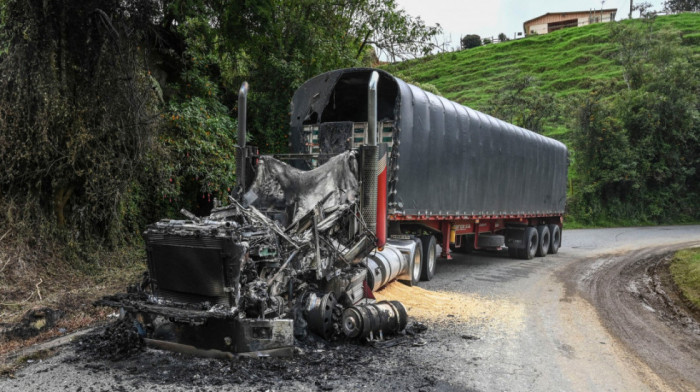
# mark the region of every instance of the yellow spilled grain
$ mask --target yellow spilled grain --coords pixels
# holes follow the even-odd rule
[[[423,321],[438,322],[446,322],[455,321],[470,324],[478,324],[510,330],[519,329],[524,318],[524,306],[507,299],[490,299],[475,295],[452,292],[436,291],[430,291],[416,286],[410,287],[398,282],[393,282],[374,294],[378,301],[387,300],[398,300],[405,306],[410,317]]]

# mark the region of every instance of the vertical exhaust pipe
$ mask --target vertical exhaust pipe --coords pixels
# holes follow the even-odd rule
[[[361,215],[366,225],[369,230],[376,233],[377,227],[377,138],[376,133],[377,107],[376,103],[377,97],[377,90],[378,74],[375,70],[371,75],[368,86],[368,132],[367,139],[362,147],[362,184]]]
[[[373,71],[370,78],[368,86],[368,140],[366,145],[377,146],[377,107],[377,87],[379,75],[377,71]]]
[[[377,247],[379,251],[383,250],[386,243],[387,231],[387,151],[385,143],[378,146],[379,138],[377,128],[378,120],[377,97],[377,88],[379,77],[378,71],[374,71],[371,76],[368,87],[368,143],[375,147],[377,156],[375,185],[377,201],[376,202],[376,226]]]
[[[246,162],[247,158],[246,149],[246,133],[247,111],[248,82],[243,82],[239,90],[238,99],[238,132],[237,137],[238,147],[236,153],[236,167],[238,187],[241,195],[245,193],[245,188],[246,180],[245,176],[246,172]]]

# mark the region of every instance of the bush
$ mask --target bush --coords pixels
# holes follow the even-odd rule
[[[465,36],[464,36],[461,41],[461,45],[462,49],[468,49],[480,46],[482,45],[482,41],[480,36],[475,34],[470,34]]]

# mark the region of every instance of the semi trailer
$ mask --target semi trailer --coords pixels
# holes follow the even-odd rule
[[[568,155],[564,144],[438,96],[407,83],[382,70],[357,68],[332,71],[312,78],[298,89],[292,99],[290,135],[290,150],[298,154],[322,155],[375,143],[369,129],[377,124],[376,142],[379,146],[377,201],[377,245],[380,249],[387,239],[417,236],[422,242],[422,279],[430,280],[435,272],[435,243],[441,244],[441,257],[451,259],[451,251],[466,252],[476,249],[498,249],[507,245],[509,256],[526,259],[557,253],[561,243],[562,219],[565,207]],[[376,108],[366,93],[374,74],[377,79]],[[306,168],[317,166],[319,159],[295,160],[297,167]]]
[[[246,106],[248,86],[245,82],[239,92],[238,144],[236,154],[238,183],[225,205],[217,200],[211,214],[201,218],[183,210],[186,219],[165,219],[148,226],[145,236],[148,269],[143,282],[125,293],[103,298],[98,304],[120,308],[150,345],[177,351],[218,357],[292,355],[294,339],[304,339],[309,332],[330,340],[345,336],[350,339],[381,339],[406,327],[407,310],[397,301],[375,302],[372,293],[395,279],[410,285],[433,278],[439,249],[442,257],[450,260],[452,251],[508,248],[509,256],[526,259],[557,252],[560,245],[567,176],[567,150],[563,144],[437,96],[406,83],[384,71],[365,68],[335,70],[310,79],[297,90],[292,99],[290,129],[290,154],[262,155],[255,146],[246,145]]]

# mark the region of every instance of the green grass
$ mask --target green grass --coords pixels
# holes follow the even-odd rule
[[[498,44],[492,44],[458,52],[446,53],[384,66],[383,68],[400,78],[433,85],[447,98],[478,110],[486,111],[489,101],[515,73],[534,74],[541,82],[542,89],[561,97],[587,91],[597,79],[621,84],[622,69],[615,63],[615,48],[609,38],[610,24],[604,23],[576,28],[565,29],[545,35],[534,36]],[[683,33],[683,42],[696,48],[696,53],[700,54],[700,13],[658,17],[655,23],[659,26],[672,26]],[[566,139],[567,129],[561,127],[546,131],[545,135],[560,139]],[[641,23],[637,19],[619,23]]]
[[[700,248],[692,248],[677,252],[670,266],[671,274],[675,283],[679,288],[684,297],[700,309]]]

